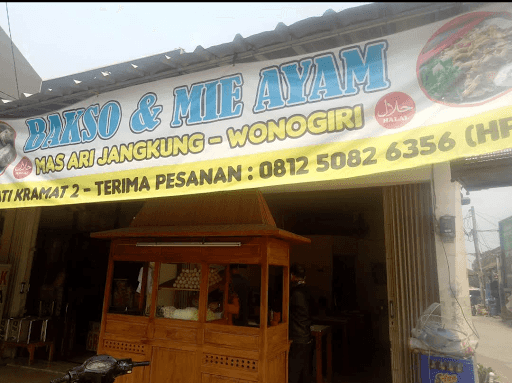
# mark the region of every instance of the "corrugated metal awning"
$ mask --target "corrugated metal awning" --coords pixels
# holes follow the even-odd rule
[[[512,148],[494,152],[483,155],[465,158],[451,162],[451,175],[452,181],[459,181],[467,191],[474,191],[491,188],[512,186]]]
[[[177,49],[163,53],[49,80],[43,82],[40,93],[28,96],[22,95],[21,99],[6,103],[0,101],[0,118],[25,118],[48,113],[68,106],[98,94],[158,80],[206,70],[222,66],[282,58],[321,51],[382,37],[453,17],[461,13],[476,9],[490,3],[374,3],[337,12],[329,10],[319,17],[311,17],[287,26],[280,22],[273,31],[266,31],[244,38],[238,33],[232,41],[205,49],[200,45],[192,52],[186,52],[182,49]]]

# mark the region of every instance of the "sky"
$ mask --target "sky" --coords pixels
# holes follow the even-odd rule
[[[472,228],[472,222],[470,216],[470,212],[471,206],[474,206],[478,233],[478,239],[480,252],[484,252],[500,246],[498,228],[499,221],[512,216],[512,187],[501,187],[472,192],[468,196],[464,190],[462,196],[470,198],[470,204],[462,206],[462,216],[468,218],[464,219],[464,228],[468,233]],[[470,268],[474,258],[475,249],[473,241],[466,240],[466,251],[468,255],[468,265]]]
[[[321,16],[328,8],[338,12],[344,9],[368,3],[301,3],[258,3],[254,2],[226,3],[106,3],[15,3],[7,3],[12,40],[43,80],[64,76],[96,68],[182,48],[187,52],[193,52],[198,44],[205,48],[232,41],[238,32],[243,37],[274,29],[279,22],[289,25],[312,16]],[[0,26],[9,34],[7,11],[4,2],[0,7]]]
[[[338,12],[344,9],[368,3],[287,2],[282,3],[81,3],[14,3],[0,4],[0,25],[9,35],[8,10],[12,39],[25,57],[43,79],[60,77],[100,67],[182,48],[190,53],[199,45],[205,48],[232,41],[238,32],[243,37],[274,29],[279,22],[289,25],[312,16],[321,16],[328,8]],[[470,193],[471,205],[462,206],[463,217],[468,217],[470,207],[475,206],[478,230],[497,230],[499,221],[512,215],[512,187],[492,189]],[[497,231],[479,232],[481,252],[500,246]],[[474,246],[472,241],[467,241],[468,265],[473,261]],[[463,221],[468,232],[472,228],[471,219],[467,218]]]

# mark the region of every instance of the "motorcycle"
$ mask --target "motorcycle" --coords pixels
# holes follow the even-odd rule
[[[477,307],[481,302],[480,290],[477,288],[470,288],[469,294],[470,293],[471,312],[473,316],[476,316],[478,311]]]
[[[63,377],[52,380],[50,383],[113,383],[118,376],[124,375],[132,373],[133,367],[148,366],[151,362],[133,362],[132,359],[116,359],[108,355],[98,355],[88,359],[81,365],[70,370]]]

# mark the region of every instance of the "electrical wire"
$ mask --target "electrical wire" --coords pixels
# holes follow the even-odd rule
[[[490,221],[481,215],[480,213],[476,212],[475,213],[475,214],[489,223],[494,226],[496,227],[498,226],[494,223]]]
[[[14,71],[15,75],[16,87],[18,96],[18,100],[20,97],[19,88],[17,74],[16,64],[15,60],[12,36],[8,8],[7,1],[6,3],[6,9],[8,24],[9,32],[11,43],[11,50],[13,59]]]
[[[484,245],[485,245],[488,250],[492,250],[491,245],[490,247],[484,235],[480,235],[479,237],[480,237]],[[478,233],[477,234],[478,236]]]
[[[481,214],[488,217],[488,218],[493,220],[494,221],[500,221],[500,219],[496,218],[496,217],[484,212],[480,211],[479,214]]]

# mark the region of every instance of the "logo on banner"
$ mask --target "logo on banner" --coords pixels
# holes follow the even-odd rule
[[[16,166],[13,170],[13,174],[16,179],[21,179],[31,174],[33,167],[31,162],[30,159],[25,156],[21,160]]]
[[[15,144],[16,132],[11,126],[4,122],[0,121],[0,175],[2,175],[9,164],[10,164],[15,160],[16,156]]]
[[[375,109],[375,117],[381,126],[388,129],[396,129],[405,125],[410,121],[411,121],[416,111],[415,103],[411,97],[402,92],[392,92],[382,97],[377,103]]]

